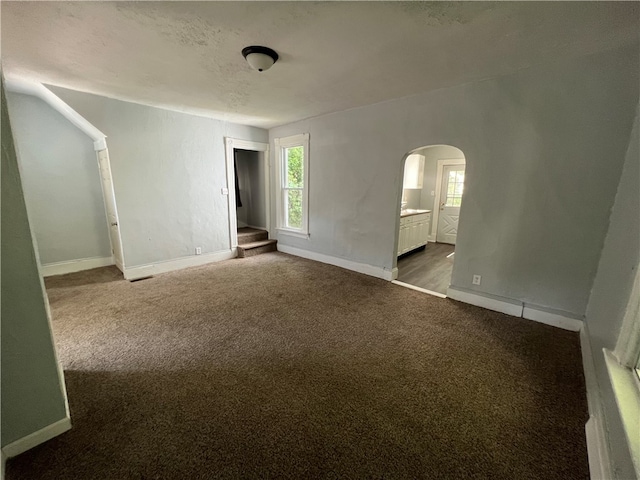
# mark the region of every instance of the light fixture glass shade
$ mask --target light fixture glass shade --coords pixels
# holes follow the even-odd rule
[[[249,65],[254,69],[260,72],[268,70],[278,59],[280,55],[271,48],[254,45],[243,48],[242,53]]]
[[[261,53],[251,53],[246,56],[246,60],[253,69],[260,71],[266,71],[275,63],[273,58],[267,54]]]

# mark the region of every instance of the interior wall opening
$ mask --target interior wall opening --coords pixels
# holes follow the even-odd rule
[[[399,193],[397,241],[394,257],[398,274],[397,282],[417,288],[439,296],[445,296],[451,281],[451,275],[455,258],[455,249],[464,189],[466,160],[463,152],[458,148],[447,145],[432,145],[409,151],[401,165],[403,183]]]
[[[265,196],[265,186],[264,181],[265,171],[264,156],[263,152],[239,149],[235,148],[234,153],[235,183],[236,215],[238,228],[267,229]]]
[[[277,241],[270,238],[270,203],[271,199],[269,173],[269,157],[268,144],[227,138],[226,142],[227,174],[229,201],[229,221],[230,247],[235,249],[238,257],[242,258],[276,250]]]

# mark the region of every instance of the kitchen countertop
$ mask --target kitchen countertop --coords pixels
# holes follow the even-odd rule
[[[429,213],[431,212],[431,210],[415,209],[406,209],[400,211],[400,217],[403,218],[408,216],[420,214]]]

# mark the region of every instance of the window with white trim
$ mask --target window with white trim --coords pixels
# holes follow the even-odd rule
[[[284,233],[308,237],[308,193],[309,171],[309,134],[300,134],[293,136],[275,139],[277,170],[277,177],[278,192],[277,199],[278,221],[278,229]]]
[[[638,420],[640,416],[640,378],[638,372],[640,368],[640,264],[636,268],[636,275],[623,320],[617,343],[613,353],[604,348],[605,359],[618,409],[629,447],[637,477],[640,478],[640,424]]]
[[[464,175],[465,177],[464,165],[458,171],[452,168],[449,172],[449,175],[447,179],[447,189],[445,206],[449,207],[453,206],[456,207],[460,207],[464,186]]]

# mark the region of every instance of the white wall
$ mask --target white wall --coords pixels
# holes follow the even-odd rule
[[[48,302],[37,266],[37,255],[27,213],[7,108],[3,82],[2,87],[2,125],[1,200],[1,228],[2,232],[1,253],[1,362],[2,366],[1,387],[1,446],[5,447],[66,418],[66,395],[57,361],[49,319]]]
[[[221,194],[221,187],[233,187],[227,184],[224,140],[225,136],[246,140],[267,142],[267,130],[115,100],[56,87],[50,87],[54,93],[107,135],[114,186],[118,210],[126,268],[141,266],[195,255],[195,247],[201,247],[203,254],[230,250],[228,196]]]
[[[604,411],[607,430],[610,436],[610,457],[620,478],[635,478],[633,466],[624,435],[602,350],[604,348],[614,350],[640,259],[640,120],[637,114],[613,208],[611,214],[609,227],[587,309],[586,320]]]
[[[406,152],[427,145],[454,145],[462,150],[466,158],[466,181],[452,282],[454,286],[509,298],[578,315],[584,314],[607,228],[608,213],[614,199],[638,99],[638,45],[529,69],[510,75],[305,120],[270,130],[270,139],[306,132],[310,132],[310,239],[278,235],[281,244],[391,270],[394,266],[402,176],[399,165]],[[482,274],[482,286],[472,286],[472,274]]]
[[[92,140],[65,118],[40,99],[32,96],[8,92],[9,110],[21,167],[22,178],[32,226],[37,240],[41,263],[46,264],[96,257],[111,257],[111,249],[98,166]]]

